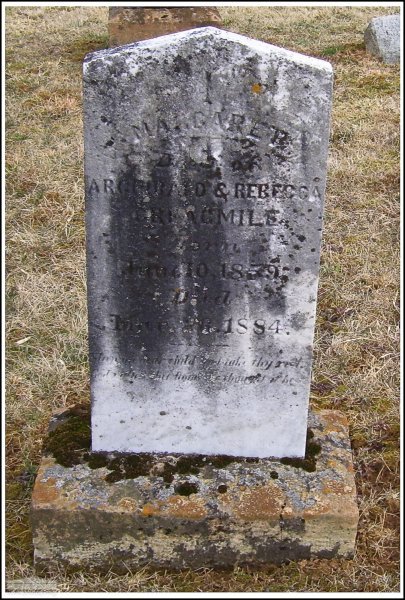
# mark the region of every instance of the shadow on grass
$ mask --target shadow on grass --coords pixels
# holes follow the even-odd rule
[[[65,45],[63,51],[67,58],[73,62],[78,63],[82,63],[86,54],[103,49],[107,49],[109,40],[107,34],[103,35],[94,35],[77,39]]]

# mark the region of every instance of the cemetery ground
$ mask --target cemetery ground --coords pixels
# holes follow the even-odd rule
[[[334,73],[333,111],[315,341],[315,354],[310,402],[314,408],[340,409],[348,418],[353,449],[360,517],[355,559],[303,561],[256,570],[235,566],[234,571],[189,570],[178,573],[145,569],[124,576],[54,573],[48,581],[60,592],[170,592],[335,591],[390,592],[399,590],[399,123],[399,65],[385,65],[366,53],[362,35],[372,17],[394,13],[396,8],[356,7],[219,8],[225,29],[332,62]],[[77,402],[89,402],[87,347],[81,73],[84,54],[108,46],[107,7],[31,7],[6,8],[7,173],[7,380],[6,439],[7,461],[7,573],[10,591],[14,581],[34,578],[29,509],[32,488],[50,416],[56,410]]]

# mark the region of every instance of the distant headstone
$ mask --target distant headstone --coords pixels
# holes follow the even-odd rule
[[[377,17],[372,19],[367,28],[364,35],[366,48],[369,53],[381,59],[384,63],[393,64],[400,62],[400,14],[396,14],[387,16]]]
[[[221,18],[217,9],[213,7],[196,7],[174,8],[160,7],[148,8],[126,7],[109,7],[109,43],[110,47],[122,45],[186,30],[198,27],[221,26]]]
[[[331,64],[208,26],[115,49],[104,50],[88,55],[84,65],[85,151],[89,331],[91,378],[93,451],[193,453],[256,457],[303,456],[305,449],[331,100],[332,74]]]

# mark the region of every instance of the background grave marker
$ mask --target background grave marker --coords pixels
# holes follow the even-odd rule
[[[399,63],[401,50],[400,43],[400,31],[401,23],[399,14],[395,14],[385,16],[372,18],[365,32],[364,37],[367,51],[371,54],[378,57],[385,63],[392,64]]]
[[[216,26],[221,26],[221,18],[217,9],[213,7],[195,7],[178,8],[160,7],[149,8],[127,7],[109,7],[109,43],[110,47],[122,45],[190,29],[197,27]]]

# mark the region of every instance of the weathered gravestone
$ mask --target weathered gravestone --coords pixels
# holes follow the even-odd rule
[[[145,565],[174,568],[276,563],[299,558],[353,557],[358,518],[347,420],[338,411],[320,411],[307,417],[331,97],[331,68],[327,63],[217,29],[204,28],[88,55],[84,65],[85,147],[89,322],[92,406],[91,447],[88,406],[71,407],[52,421],[32,497],[32,525],[37,571],[63,567],[123,571]]]
[[[304,456],[305,446],[329,127],[332,73],[328,63],[281,50],[231,33],[206,28],[90,55],[85,64],[85,158],[87,217],[89,318],[92,403],[92,446],[94,451],[216,453],[257,457]]]
[[[400,31],[401,23],[399,14],[396,14],[373,18],[370,22],[365,32],[364,37],[367,51],[371,54],[381,59],[384,63],[393,64],[400,62],[401,47],[400,38]]]
[[[216,26],[221,26],[221,18],[217,9],[213,7],[194,7],[176,7],[178,8],[158,7],[147,8],[135,7],[110,7],[108,28],[109,32],[109,43],[110,47],[122,45],[186,30],[197,27]]]

